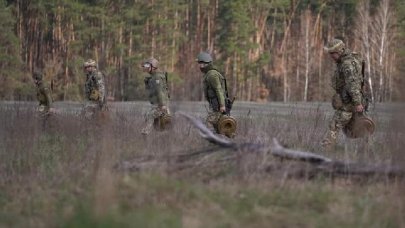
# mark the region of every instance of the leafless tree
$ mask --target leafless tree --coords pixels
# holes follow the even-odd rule
[[[387,100],[384,95],[385,94],[386,84],[390,75],[387,75],[391,72],[388,69],[391,67],[386,64],[394,64],[387,61],[386,60],[394,53],[390,53],[390,47],[394,38],[395,34],[393,31],[393,25],[394,21],[393,12],[391,8],[389,0],[381,0],[380,4],[377,9],[377,11],[372,20],[371,25],[371,35],[370,39],[372,46],[371,50],[374,52],[373,55],[375,59],[376,75],[377,78],[378,88],[376,92],[376,100],[380,102]]]
[[[362,56],[363,55],[366,62],[366,67],[365,72],[368,77],[368,81],[370,88],[372,97],[372,101],[374,101],[374,97],[373,84],[371,69],[371,48],[370,39],[371,33],[370,28],[371,24],[370,11],[370,4],[369,0],[362,0],[358,5],[357,10],[358,16],[356,22],[357,22],[356,27],[356,39],[360,44],[360,48]]]

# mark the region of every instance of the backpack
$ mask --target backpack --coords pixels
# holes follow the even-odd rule
[[[365,69],[366,63],[364,59],[358,53],[354,52],[353,51],[352,56],[360,63],[361,67],[361,73],[362,79],[361,90],[363,101],[364,110],[367,111],[369,106],[372,101],[371,86],[370,86],[368,78],[369,76],[366,77],[365,73]]]

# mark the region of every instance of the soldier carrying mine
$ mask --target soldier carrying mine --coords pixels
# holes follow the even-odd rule
[[[217,133],[225,135],[229,137],[234,137],[236,132],[237,124],[235,119],[229,115],[232,107],[233,101],[229,99],[227,89],[226,78],[215,68],[213,64],[213,60],[210,54],[206,52],[202,52],[198,54],[198,55],[196,60],[199,66],[200,71],[204,73],[203,80],[203,86],[204,94],[206,99],[209,103],[209,112],[207,116],[206,121],[207,125],[211,125]]]
[[[337,67],[331,79],[331,85],[335,92],[332,101],[332,105],[335,110],[334,116],[330,122],[328,131],[321,144],[325,149],[330,150],[335,147],[338,135],[340,130],[345,130],[354,121],[354,117],[361,117],[362,123],[367,125],[364,127],[372,127],[374,131],[374,123],[362,114],[367,111],[368,101],[366,94],[364,92],[364,64],[359,54],[353,52],[346,47],[342,40],[338,39],[332,39],[324,49],[328,52],[330,56],[335,62]]]
[[[158,124],[160,129],[165,129],[170,123],[170,111],[168,106],[169,104],[169,95],[167,77],[167,73],[158,71],[159,63],[157,59],[151,57],[143,62],[142,67],[144,72],[148,73],[144,80],[145,86],[148,93],[148,98],[151,105],[149,110],[145,116],[145,125],[141,131],[142,135],[148,135],[151,131],[155,122]]]
[[[85,94],[87,101],[85,105],[84,111],[85,117],[93,117],[97,112],[105,109],[106,105],[106,92],[105,87],[104,76],[97,68],[96,61],[92,59],[88,59],[83,65],[86,76],[85,89]]]
[[[46,87],[43,81],[43,76],[41,72],[37,70],[35,70],[32,76],[33,79],[36,86],[36,91],[37,99],[39,103],[38,108],[37,110],[43,115],[49,115],[51,110],[52,102],[51,92],[50,91],[48,87]]]

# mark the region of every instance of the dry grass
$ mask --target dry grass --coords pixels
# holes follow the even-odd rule
[[[200,138],[198,134],[184,119],[176,118],[175,127],[169,131],[155,133],[144,139],[141,134],[143,103],[113,104],[108,118],[98,121],[85,121],[71,114],[62,114],[50,117],[46,122],[35,116],[32,104],[1,105],[0,112],[0,227],[244,227],[404,227],[405,201],[403,195],[404,186],[402,180],[383,178],[360,179],[349,177],[333,178],[321,175],[309,176],[304,173],[293,175],[295,169],[302,171],[306,164],[278,160],[265,153],[255,153],[252,147],[236,152],[217,148]],[[252,104],[242,104],[235,108],[240,126],[236,141],[270,144],[272,136],[278,138],[285,146],[322,153],[318,146],[326,127],[328,117],[320,105],[303,110],[293,106],[284,113],[268,110]],[[363,140],[340,140],[338,152],[327,154],[332,157],[372,163],[403,162],[403,124],[400,118],[387,119],[379,114],[374,114],[380,124],[375,136],[367,142]],[[203,115],[198,104],[188,103],[174,107],[182,110],[195,111],[195,115]],[[76,104],[59,104],[59,106],[77,108]]]

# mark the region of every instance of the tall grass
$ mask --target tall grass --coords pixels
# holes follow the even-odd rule
[[[198,134],[184,119],[176,116],[173,130],[153,133],[145,138],[139,133],[143,123],[142,104],[113,104],[108,117],[97,120],[84,120],[72,114],[61,114],[52,116],[45,120],[37,116],[32,106],[23,104],[0,106],[0,227],[298,227],[404,227],[405,202],[402,181],[393,179],[361,179],[347,177],[331,178],[327,176],[288,175],[308,165],[302,163],[281,161],[270,156],[264,152],[258,153],[252,146],[240,151],[231,151],[218,148],[203,140]],[[319,146],[327,125],[328,115],[318,107],[303,110],[292,107],[288,114],[262,112],[259,105],[254,107],[252,116],[242,112],[237,113],[239,128],[235,141],[270,144],[273,137],[278,138],[285,146],[322,153]],[[384,121],[370,140],[346,140],[341,136],[338,151],[325,154],[334,158],[374,163],[401,162],[403,158],[403,123],[399,117]],[[187,104],[182,109],[198,110],[194,104]],[[205,150],[205,153],[186,156]],[[196,111],[197,115],[203,116],[202,112]]]

